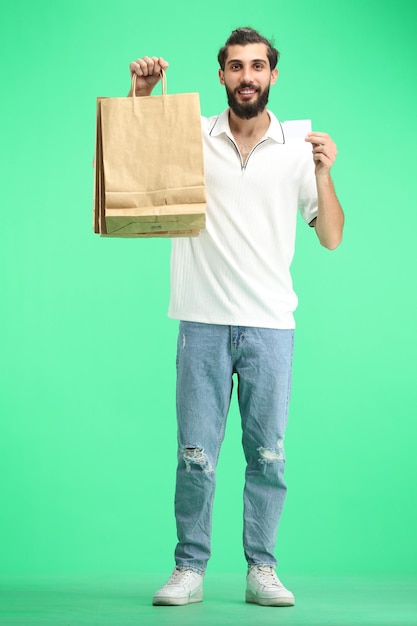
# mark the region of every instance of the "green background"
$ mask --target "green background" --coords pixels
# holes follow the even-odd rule
[[[167,318],[170,241],[102,239],[92,233],[91,220],[96,96],[124,96],[129,88],[129,62],[142,55],[163,55],[169,62],[168,91],[200,91],[203,114],[212,115],[226,108],[224,89],[218,84],[216,53],[234,27],[248,24],[275,38],[281,53],[279,81],[271,92],[270,107],[282,120],[312,118],[314,129],[331,133],[340,148],[333,175],[346,215],[345,240],[335,253],[321,248],[312,230],[300,223],[293,274],[299,298],[293,394],[287,438],[289,494],[280,529],[277,553],[283,570],[295,572],[416,573],[416,343],[415,220],[417,188],[416,163],[416,15],[415,2],[299,1],[159,2],[77,0],[68,2],[8,0],[0,8],[1,72],[1,289],[0,576],[132,572],[170,572],[175,538],[173,503],[175,460],[174,366],[177,323]],[[234,400],[218,470],[211,571],[242,571],[245,567],[241,545],[243,469],[238,410]]]

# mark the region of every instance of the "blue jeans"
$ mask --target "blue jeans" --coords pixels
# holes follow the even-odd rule
[[[277,566],[274,552],[277,530],[286,492],[284,477],[285,457],[283,443],[289,405],[294,331],[284,330],[180,322],[177,352],[177,387],[178,463],[176,481],[175,507],[178,541],[175,552],[176,567],[204,572],[210,555],[212,507],[215,488],[215,472],[229,408],[235,373],[238,381],[238,400],[242,425],[242,443],[247,464],[245,476],[243,546],[248,564]]]

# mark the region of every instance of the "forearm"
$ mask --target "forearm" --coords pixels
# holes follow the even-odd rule
[[[344,214],[335,192],[333,182],[329,173],[325,175],[316,176],[318,199],[318,212],[315,224],[315,229],[320,242],[325,247],[331,250],[335,249],[341,242],[344,223]]]
[[[136,85],[135,96],[138,97],[144,97],[152,95],[153,87],[139,88],[138,88]],[[128,94],[128,97],[132,97],[133,95],[133,83]]]

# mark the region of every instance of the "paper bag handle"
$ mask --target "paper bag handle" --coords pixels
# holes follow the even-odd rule
[[[162,95],[166,95],[167,89],[167,85],[166,74],[165,70],[161,69],[160,76],[161,76],[162,90]],[[132,94],[133,98],[136,98],[136,84],[137,74],[133,72],[132,79]]]

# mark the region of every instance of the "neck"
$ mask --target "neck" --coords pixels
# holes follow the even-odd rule
[[[248,137],[265,133],[269,127],[270,123],[270,119],[267,110],[265,109],[255,117],[250,119],[243,119],[239,117],[229,108],[229,123],[230,129],[233,135],[245,136]]]

